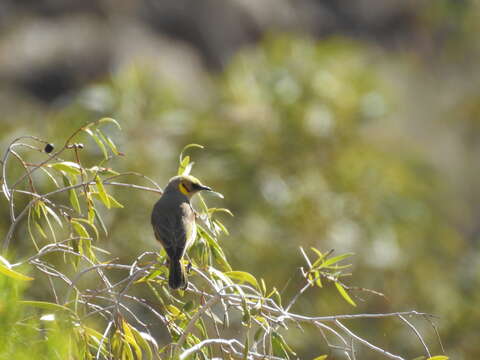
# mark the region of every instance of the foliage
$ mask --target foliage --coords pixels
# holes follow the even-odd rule
[[[220,214],[232,214],[228,209],[208,206],[206,200],[200,197],[198,215],[199,228],[197,240],[189,253],[190,282],[187,289],[173,292],[168,287],[166,279],[165,253],[145,252],[135,254],[129,263],[123,263],[110,254],[105,245],[109,229],[104,220],[109,213],[128,206],[118,201],[110,189],[117,188],[161,194],[161,189],[152,179],[135,172],[118,172],[109,164],[122,155],[112,137],[106,136],[107,126],[121,128],[115,119],[104,118],[79,127],[58,149],[46,141],[33,136],[22,136],[11,142],[5,152],[2,162],[2,192],[10,211],[10,226],[3,242],[4,257],[0,266],[2,293],[2,355],[19,354],[16,358],[22,358],[25,345],[33,344],[39,358],[130,359],[186,358],[209,359],[218,356],[225,358],[266,359],[299,358],[287,336],[295,326],[322,336],[324,352],[343,355],[347,359],[355,358],[358,348],[368,349],[386,358],[405,359],[373,344],[344,323],[358,319],[400,318],[424,346],[422,352],[432,359],[429,348],[417,328],[408,318],[417,317],[433,325],[430,315],[414,311],[386,313],[311,316],[292,310],[294,305],[307,290],[315,288],[323,293],[325,283],[333,284],[338,297],[354,307],[356,303],[351,294],[353,288],[342,282],[350,265],[343,262],[353,254],[334,255],[332,251],[322,252],[314,247],[308,253],[300,248],[305,262],[301,269],[302,286],[290,299],[253,273],[233,269],[220,242],[220,234],[228,234]],[[86,164],[84,154],[92,148],[83,144],[89,136],[99,149],[101,155],[94,164]],[[21,296],[20,287],[30,282],[43,285],[41,297]],[[190,173],[193,164],[185,151],[198,145],[189,145],[181,152],[178,173]],[[12,243],[27,236],[31,245],[23,247],[21,254],[7,253]],[[124,180],[132,177],[147,183],[148,187]],[[381,295],[371,290],[356,288],[360,292]],[[31,275],[24,275],[26,265],[30,265]]]

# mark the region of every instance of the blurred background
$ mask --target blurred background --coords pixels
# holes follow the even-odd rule
[[[454,360],[479,358],[480,310],[480,186],[480,119],[480,5],[478,1],[332,0],[210,0],[144,1],[4,0],[0,1],[0,144],[3,151],[16,135],[36,135],[58,144],[83,123],[108,115],[120,121],[124,131],[110,133],[126,156],[114,166],[121,170],[142,172],[164,185],[177,169],[178,153],[187,143],[205,144],[206,150],[190,150],[196,164],[192,173],[226,196],[224,200],[208,198],[210,205],[230,208],[236,217],[224,219],[231,233],[221,244],[235,269],[249,271],[282,291],[286,300],[303,285],[299,270],[304,264],[298,247],[354,253],[352,275],[344,283],[385,293],[387,299],[357,292],[357,309],[344,302],[333,288],[312,289],[300,299],[294,310],[311,315],[416,310],[435,314],[446,352]],[[143,251],[156,249],[149,218],[154,200],[150,194],[117,189],[115,195],[126,207],[106,213],[110,234],[104,246],[127,263]],[[398,320],[356,322],[353,329],[383,348],[413,356],[423,350],[413,332]],[[329,351],[314,332],[293,331],[287,336],[303,360]],[[433,329],[426,321],[415,322],[436,354],[442,353]],[[20,254],[28,254],[31,244],[27,238],[12,244]],[[86,140],[85,156],[102,157],[100,151]],[[8,225],[8,208],[2,205],[0,227],[5,232]]]

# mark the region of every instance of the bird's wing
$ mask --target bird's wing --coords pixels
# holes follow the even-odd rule
[[[195,226],[195,220],[193,211],[189,203],[181,203],[178,207],[170,208],[166,211],[162,211],[162,209],[157,209],[152,218],[152,223],[156,239],[161,242],[170,258],[179,259],[183,256],[187,243],[191,242],[192,233]]]

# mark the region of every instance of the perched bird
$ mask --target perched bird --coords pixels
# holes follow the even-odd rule
[[[155,203],[151,216],[151,221],[156,239],[160,242],[165,249],[169,259],[169,286],[173,289],[186,288],[188,284],[181,260],[189,246],[194,242],[196,235],[195,213],[191,205],[190,201],[193,195],[200,191],[205,190],[211,191],[211,188],[203,185],[199,180],[192,176],[188,175],[181,175],[171,178],[159,200]]]

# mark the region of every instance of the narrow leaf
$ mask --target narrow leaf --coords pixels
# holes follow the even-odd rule
[[[99,176],[96,176],[95,179],[96,184],[98,192],[99,195],[101,200],[107,208],[110,208],[111,207],[110,202],[110,200],[106,192],[105,191],[103,184]]]
[[[356,304],[352,299],[343,286],[339,282],[335,282],[335,285],[341,296],[350,304],[355,307],[356,305]]]
[[[229,272],[225,272],[225,275],[234,280],[236,280],[242,283],[246,282],[252,285],[256,288],[259,289],[259,285],[256,278],[254,276],[247,272],[241,271],[227,271]]]
[[[41,301],[22,300],[20,303],[21,304],[35,307],[54,311],[65,311],[74,314],[72,310],[65,306],[51,302]]]
[[[101,119],[100,118],[99,123],[112,123],[116,125],[119,130],[121,130],[121,127],[119,123],[115,119],[106,117]]]
[[[78,175],[81,173],[81,169],[80,165],[74,162],[66,161],[62,162],[49,164],[47,166],[59,171],[63,171],[71,174]]]
[[[11,269],[5,265],[0,263],[0,273],[14,279],[25,281],[30,281],[34,279],[34,278],[24,275],[15,271]]]

